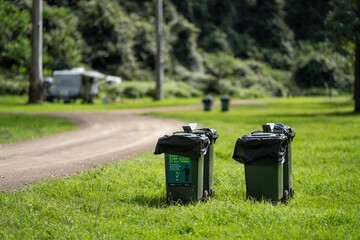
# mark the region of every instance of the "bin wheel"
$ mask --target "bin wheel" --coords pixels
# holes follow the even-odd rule
[[[295,193],[294,189],[292,188],[290,188],[290,197],[293,197]]]
[[[214,189],[210,189],[210,196],[213,197],[215,196],[215,190]]]
[[[166,202],[167,200],[167,204],[173,204],[174,202],[170,193],[167,197]]]
[[[206,189],[203,194],[203,198],[209,198],[209,193]]]
[[[282,202],[286,203],[288,201],[289,197],[289,191],[287,190],[285,190],[283,194],[283,197]]]

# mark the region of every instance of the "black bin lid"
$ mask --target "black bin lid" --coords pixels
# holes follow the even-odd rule
[[[274,126],[274,130],[272,130],[276,133],[282,133],[284,134],[289,138],[293,139],[295,137],[296,133],[292,128],[284,124],[280,123],[276,123]]]
[[[198,134],[179,132],[177,132],[172,135],[166,135],[158,139],[157,145],[156,145],[154,154],[160,154],[164,153],[185,156],[196,158],[200,157],[206,154],[210,141],[206,135],[202,134]]]
[[[206,135],[210,140],[216,140],[219,136],[216,130],[211,128],[199,128],[201,129],[197,129],[193,130],[193,133],[198,134],[198,133],[202,133]]]
[[[214,140],[214,143],[219,136],[216,130],[212,128],[201,128],[191,129],[187,127],[189,126],[183,126],[184,131],[177,131],[172,134],[187,133],[191,133],[195,134],[206,135],[210,140]]]
[[[256,162],[260,162],[268,164],[278,164],[283,162],[287,148],[288,143],[287,138],[284,134],[280,134],[263,132],[254,132],[238,139],[235,145],[233,156],[233,159],[241,163],[246,164],[251,164]]]

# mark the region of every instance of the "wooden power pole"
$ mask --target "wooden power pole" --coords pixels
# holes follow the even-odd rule
[[[163,12],[163,0],[156,0],[156,37],[157,45],[156,66],[156,93],[155,100],[162,100],[164,97],[164,69],[163,48],[163,30],[162,26]]]
[[[42,8],[42,0],[33,0],[32,19],[32,51],[31,66],[29,88],[28,103],[41,103],[43,96],[43,89],[42,84],[43,80],[42,57],[42,41],[43,37]]]

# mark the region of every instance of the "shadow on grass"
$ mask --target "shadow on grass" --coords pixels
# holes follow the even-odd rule
[[[171,206],[180,206],[182,207],[191,206],[199,203],[209,201],[207,200],[201,200],[193,202],[184,202],[180,201],[180,200],[175,202],[167,203],[166,199],[164,195],[153,197],[155,196],[149,197],[151,196],[138,195],[133,198],[131,202],[127,201],[127,203],[133,203],[142,206],[159,209],[163,208],[167,208]]]
[[[153,208],[164,208],[168,207],[165,196],[161,195],[157,196],[150,196],[138,195],[131,199],[130,203],[133,203],[141,206],[145,206]]]
[[[331,113],[323,114],[325,116],[339,116],[343,117],[352,116],[360,116],[360,113],[352,112],[335,112]]]

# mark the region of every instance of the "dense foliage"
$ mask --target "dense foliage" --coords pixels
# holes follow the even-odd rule
[[[228,94],[240,97],[248,97],[252,95],[292,95],[305,94],[314,88],[318,89],[336,88],[338,92],[351,92],[354,44],[350,42],[335,44],[334,32],[349,32],[340,25],[344,13],[335,12],[341,1],[311,0],[182,0],[166,0],[164,4],[165,58],[165,71],[167,79],[186,83],[199,90],[201,94]],[[44,55],[43,60],[45,75],[50,75],[53,70],[82,66],[122,77],[126,80],[137,81],[149,81],[153,79],[155,50],[155,18],[153,1],[147,0],[136,1],[126,0],[81,1],[69,0],[44,0]],[[0,29],[2,33],[0,37],[0,93],[21,94],[25,92],[30,63],[31,25],[31,0],[0,0]]]

